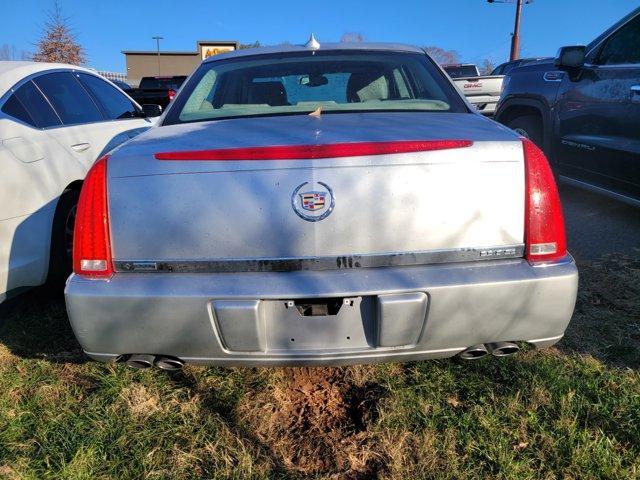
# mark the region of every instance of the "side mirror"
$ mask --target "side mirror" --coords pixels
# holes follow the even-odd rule
[[[586,46],[566,46],[560,48],[554,63],[557,67],[572,68],[580,68],[585,64]]]
[[[154,104],[143,104],[142,106],[142,110],[145,116],[146,117],[150,118],[155,117],[162,115],[162,108],[160,105]]]

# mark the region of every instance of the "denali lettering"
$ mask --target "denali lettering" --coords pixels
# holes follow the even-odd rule
[[[585,144],[563,139],[561,142],[564,146],[565,145],[586,150],[590,151],[594,151],[596,147],[586,144]]]

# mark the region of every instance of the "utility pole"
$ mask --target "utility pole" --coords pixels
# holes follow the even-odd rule
[[[510,61],[517,60],[520,54],[520,25],[522,6],[523,0],[517,0],[515,21],[514,30],[511,43]]]
[[[161,74],[160,59],[160,49],[159,44],[160,46],[160,40],[162,40],[164,38],[160,36],[155,36],[151,38],[155,40],[156,40],[157,46],[157,52],[158,72],[158,76],[162,75]]]
[[[511,40],[510,61],[519,59],[520,53],[520,29],[522,9],[523,4],[530,4],[534,0],[487,0],[488,3],[516,3],[516,10],[514,30],[512,36]]]

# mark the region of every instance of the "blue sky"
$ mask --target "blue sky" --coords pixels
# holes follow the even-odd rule
[[[458,51],[464,61],[477,62],[489,57],[496,64],[506,60],[508,56],[515,6],[508,4],[489,4],[484,0],[371,0],[367,1],[335,0],[272,0],[266,1],[166,0],[126,1],[104,0],[58,0],[64,15],[69,16],[78,38],[88,52],[88,65],[102,70],[125,71],[125,62],[120,50],[154,50],[153,35],[163,36],[161,50],[195,50],[197,40],[237,40],[246,43],[258,40],[263,44],[276,44],[285,41],[302,44],[313,30],[320,41],[338,41],[344,32],[359,32],[369,41],[395,41],[423,46],[433,45]],[[559,46],[588,42],[621,17],[640,4],[639,0],[536,0],[523,8],[522,56],[553,56]],[[0,44],[14,45],[18,50],[33,50],[53,0],[0,0],[3,27],[0,31]]]

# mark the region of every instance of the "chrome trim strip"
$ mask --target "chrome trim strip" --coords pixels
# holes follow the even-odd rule
[[[636,207],[640,207],[640,200],[635,198],[620,194],[602,187],[595,186],[595,185],[568,177],[561,175],[558,177],[562,182],[576,187],[585,189],[614,199]]]
[[[492,247],[468,248],[374,254],[360,254],[340,256],[269,258],[246,259],[240,258],[198,261],[200,260],[186,261],[118,260],[113,263],[117,272],[174,273],[219,273],[264,272],[313,271],[421,265],[521,258],[524,254],[524,244]]]
[[[618,64],[596,64],[586,63],[582,66],[585,68],[602,69],[608,70],[609,69],[631,69],[629,68],[637,69],[639,66],[639,64],[630,63]]]

